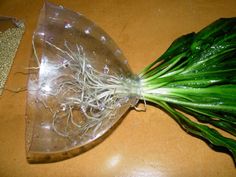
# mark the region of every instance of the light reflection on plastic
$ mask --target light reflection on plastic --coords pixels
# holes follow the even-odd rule
[[[39,73],[40,77],[47,75],[50,70],[50,68],[47,63],[45,58],[43,56],[42,61],[40,65],[40,72]]]
[[[87,35],[88,34],[90,33],[90,29],[89,28],[84,31]]]
[[[45,33],[43,32],[39,32],[38,35],[43,36],[45,36]]]
[[[113,53],[117,56],[121,54],[121,52],[119,49],[115,49],[117,50]]]
[[[50,86],[46,84],[42,87],[42,91],[47,92],[51,92],[52,90]]]
[[[65,25],[66,30],[67,29],[72,28],[72,25],[68,23]]]
[[[105,36],[101,36],[101,38],[100,38],[103,43],[105,43],[106,39]]]
[[[47,57],[44,57],[43,55],[42,60],[40,65],[40,69],[39,76],[40,74],[40,79],[42,78],[43,80],[48,79],[52,76],[55,75],[59,74],[58,73],[58,69],[59,65],[56,63],[54,63],[50,62],[49,64]]]
[[[45,129],[50,130],[51,128],[51,126],[49,125],[43,125],[42,127]]]
[[[57,66],[55,63],[49,63],[47,57],[44,57],[43,55],[42,60],[40,65],[39,78],[39,85],[41,86],[41,90],[46,94],[52,92],[53,90],[51,83],[53,81],[49,80],[54,77],[56,75],[58,75],[58,71]]]
[[[57,12],[55,12],[55,17],[58,17],[59,15],[59,13]]]

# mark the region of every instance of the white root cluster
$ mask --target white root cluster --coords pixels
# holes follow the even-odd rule
[[[45,107],[49,109],[53,116],[52,129],[58,134],[65,137],[76,136],[79,134],[80,136],[89,135],[95,136],[97,130],[104,126],[104,121],[109,121],[110,119],[117,118],[117,112],[124,104],[130,104],[130,100],[133,90],[132,92],[131,86],[134,81],[130,78],[127,78],[109,73],[109,68],[105,64],[103,71],[99,71],[91,65],[91,63],[83,51],[82,46],[76,45],[76,51],[72,51],[65,41],[65,51],[59,48],[46,40],[46,44],[56,50],[64,56],[67,56],[67,61],[59,65],[54,65],[54,70],[61,70],[69,71],[68,73],[60,74],[47,79],[46,81],[43,81],[44,85],[41,85],[40,91],[44,97],[56,99],[59,105],[53,107],[48,101],[42,101]],[[75,112],[79,112],[80,115],[75,115]],[[49,87],[53,89],[48,89]]]

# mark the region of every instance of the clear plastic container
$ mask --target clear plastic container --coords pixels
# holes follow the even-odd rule
[[[108,35],[100,28],[82,15],[52,4],[46,3],[41,11],[37,27],[33,37],[33,44],[35,55],[31,62],[32,72],[29,77],[28,92],[26,140],[27,160],[32,163],[38,163],[51,162],[65,159],[76,155],[89,149],[104,139],[118,122],[131,105],[135,105],[138,98],[138,80],[132,73],[122,52]]]

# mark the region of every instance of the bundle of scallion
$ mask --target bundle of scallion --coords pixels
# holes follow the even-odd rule
[[[191,33],[183,36],[175,40],[163,55],[154,62],[148,66],[139,74],[143,98],[147,101],[157,104],[169,113],[185,131],[193,135],[208,141],[211,145],[225,148],[232,153],[234,160],[236,160],[236,140],[234,139],[225,137],[212,127],[220,129],[229,133],[235,137],[236,135],[236,18],[222,18],[209,25],[197,33]],[[195,117],[196,121],[188,118],[182,112],[189,114]]]

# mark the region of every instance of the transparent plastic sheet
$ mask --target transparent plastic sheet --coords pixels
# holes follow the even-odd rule
[[[33,37],[33,45],[35,56],[31,62],[31,67],[34,71],[29,75],[28,94],[26,140],[26,151],[28,161],[32,163],[38,163],[58,161],[74,156],[90,148],[102,140],[128,109],[132,105],[136,104],[138,97],[138,79],[134,76],[129,67],[126,60],[121,51],[113,41],[104,31],[82,15],[71,11],[60,6],[57,6],[50,3],[46,3],[41,11],[37,27]]]

